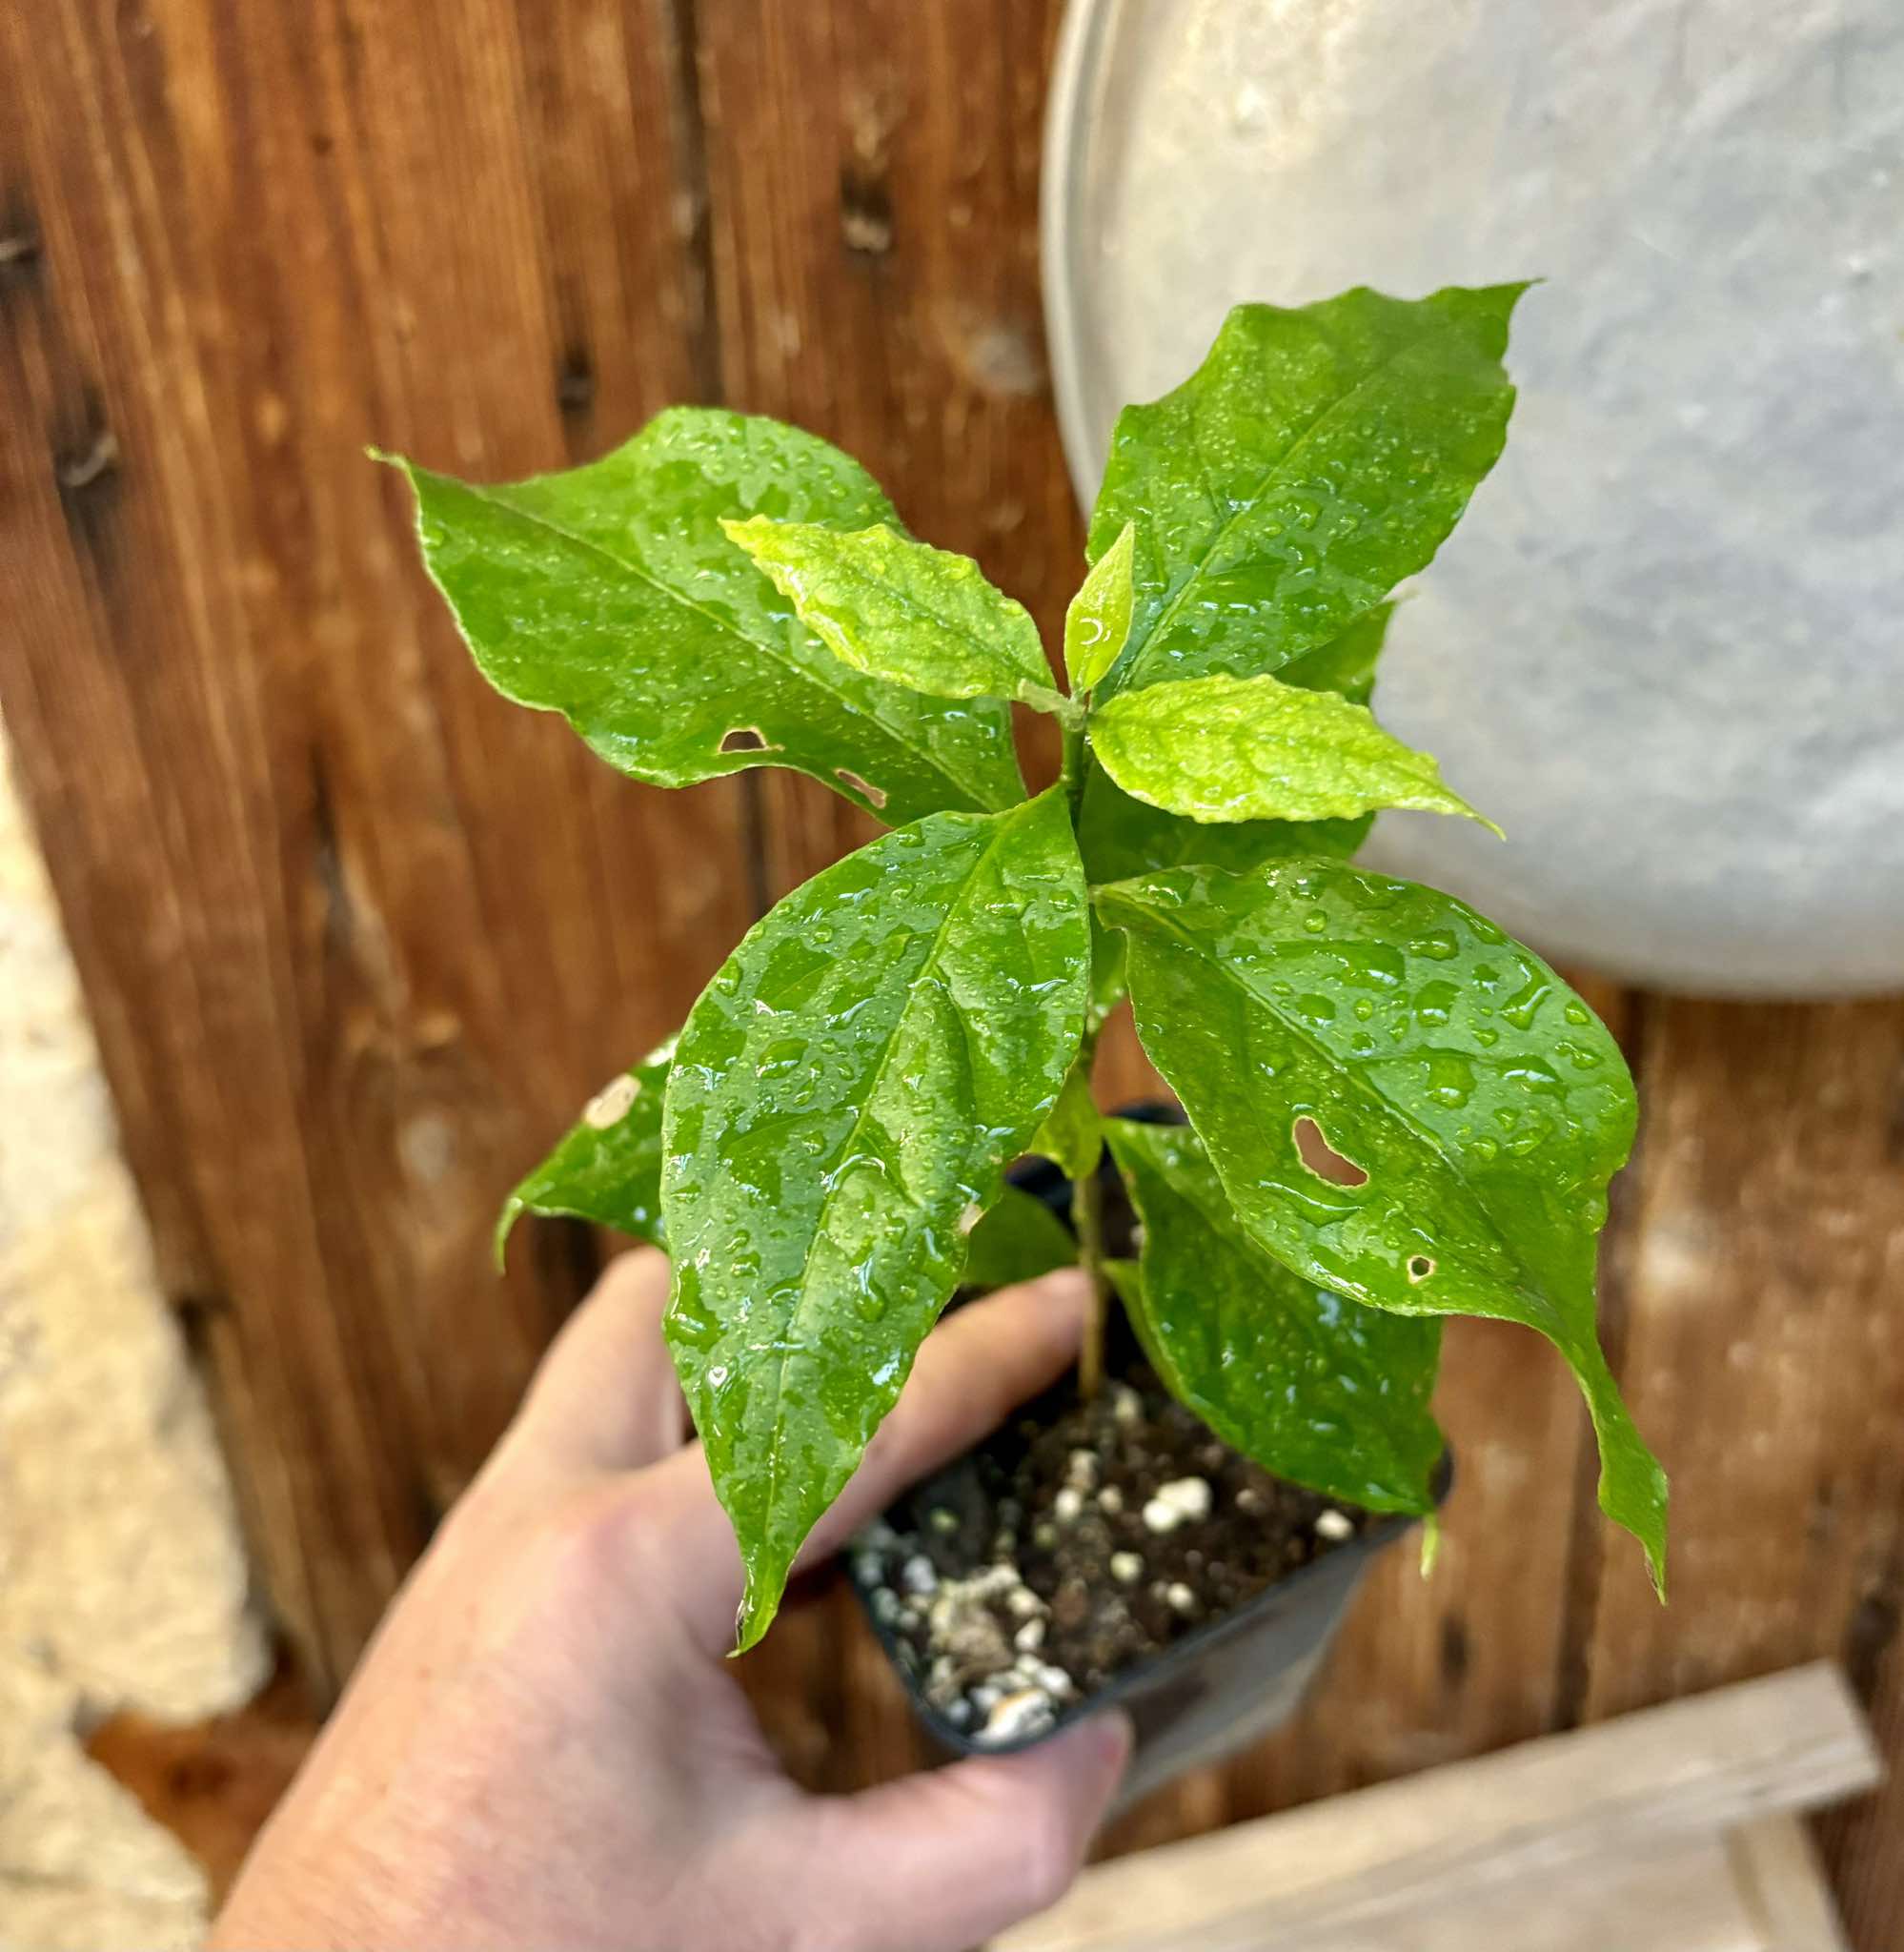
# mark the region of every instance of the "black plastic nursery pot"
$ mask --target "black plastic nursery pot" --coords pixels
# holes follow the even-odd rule
[[[1132,1720],[1136,1746],[1116,1806],[1122,1809],[1187,1770],[1217,1761],[1270,1733],[1293,1713],[1322,1663],[1370,1563],[1420,1522],[1408,1516],[1363,1515],[1355,1532],[1232,1608],[1183,1631],[1165,1647],[1112,1675],[1102,1686],[1070,1699],[1023,1733],[1001,1737],[960,1725],[930,1698],[916,1653],[893,1625],[886,1579],[867,1554],[852,1554],[850,1575],[869,1622],[900,1676],[919,1719],[942,1750],[953,1755],[1011,1753],[1046,1740],[1092,1714],[1116,1706]],[[884,1523],[901,1536],[925,1536],[934,1518],[969,1510],[978,1498],[981,1446],[912,1488],[887,1510]],[[1012,1180],[1068,1219],[1069,1188],[1054,1167],[1029,1160],[1014,1170]],[[1181,1120],[1175,1106],[1148,1103],[1125,1108],[1120,1115],[1162,1123]],[[1437,1500],[1446,1498],[1452,1464],[1443,1460]]]

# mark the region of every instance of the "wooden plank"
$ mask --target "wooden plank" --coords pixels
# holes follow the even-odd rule
[[[1656,1435],[1675,1482],[1671,1605],[1658,1608],[1636,1566],[1609,1535],[1587,1628],[1585,1713],[1598,1718],[1731,1678],[1824,1654],[1840,1657],[1894,1763],[1904,1754],[1904,1653],[1897,1635],[1904,1587],[1904,1005],[1886,1003],[1808,1008],[1671,1003],[1650,1005],[1644,1049],[1645,1129],[1634,1191],[1637,1226],[1624,1334],[1625,1381],[1639,1423]],[[1821,1832],[1853,1944],[1890,1948],[1904,1910],[1904,1791],[1896,1768],[1883,1796],[1826,1821]]]
[[[1514,1886],[1356,1924],[1304,1926],[1301,1952],[1473,1952],[1476,1947],[1511,1947],[1513,1952],[1625,1952],[1644,1946],[1651,1952],[1772,1952],[1747,1902],[1724,1845],[1717,1839],[1704,1838],[1671,1850],[1583,1873],[1532,1877]],[[1210,1952],[1207,1921],[1180,1929],[1166,1925],[1117,1941],[1117,1952]],[[1235,1942],[1230,1952],[1288,1952],[1291,1941],[1277,1928],[1261,1936],[1251,1929]]]
[[[1303,1952],[1474,1952],[1474,1947],[1511,1947],[1513,1952],[1624,1952],[1643,1946],[1652,1952],[1770,1952],[1720,1839],[1704,1837],[1621,1862],[1554,1875],[1538,1874],[1478,1895],[1359,1924],[1322,1927],[1302,1941]],[[1202,1938],[1165,1935],[1155,1941],[1154,1952],[1206,1952]],[[1247,1952],[1271,1952],[1287,1942],[1279,1936],[1249,1940]]]
[[[0,579],[18,599],[0,690],[93,1010],[170,1290],[200,1323],[266,1583],[320,1693],[343,1673],[439,1512],[490,1443],[582,1272],[547,1234],[498,1286],[486,1272],[484,1235],[498,1192],[600,1078],[675,1022],[752,908],[741,795],[729,785],[668,799],[611,781],[557,722],[517,713],[485,692],[410,557],[398,485],[361,459],[372,437],[476,473],[512,474],[565,458],[582,362],[599,413],[633,418],[695,386],[693,266],[675,226],[675,136],[622,140],[676,91],[665,46],[638,20],[577,0],[545,61],[542,26],[495,0],[454,10],[230,9],[203,0],[159,0],[134,16],[96,0],[7,10],[4,209],[30,247],[6,265]]]
[[[1849,1952],[1849,1947],[1816,1848],[1802,1817],[1789,1815],[1767,1818],[1737,1829],[1727,1839],[1732,1865],[1767,1952]]]
[[[999,1952],[1147,1952],[1177,1943],[1206,1952],[1241,1952],[1287,1933],[1304,1944],[1312,1929],[1384,1926],[1435,1905],[1473,1901],[1485,1892],[1624,1863],[1652,1849],[1717,1834],[1742,1821],[1847,1797],[1876,1782],[1880,1765],[1868,1731],[1839,1676],[1819,1663],[1454,1765],[1414,1781],[1392,1782],[1098,1867],[1054,1910],[997,1941]]]

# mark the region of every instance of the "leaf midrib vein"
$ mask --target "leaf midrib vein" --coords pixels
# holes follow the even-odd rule
[[[972,787],[945,767],[926,741],[914,744],[873,705],[861,703],[827,681],[821,672],[792,657],[784,648],[771,641],[751,637],[669,584],[640,562],[622,556],[597,540],[539,512],[500,497],[483,484],[459,483],[486,505],[517,517],[601,559],[703,620],[717,633],[755,650],[834,699],[841,708],[854,718],[871,721],[903,751],[916,756],[962,798],[972,795]]]
[[[907,985],[905,1001],[894,1018],[852,1125],[836,1156],[835,1177],[822,1195],[811,1235],[816,1244],[825,1233],[828,1217],[841,1185],[838,1170],[851,1156],[866,1126],[869,1109],[882,1083],[899,1039],[900,1028],[913,1005],[912,989],[936,966],[955,917],[962,912],[970,885],[980,867],[999,844],[1003,829],[1002,822],[986,839],[985,845],[973,857],[958,895],[949,903],[927,950]],[[785,1428],[780,1413],[784,1383],[794,1352],[791,1346],[781,1349],[775,1366],[772,1409],[772,1437],[767,1463],[767,1510],[771,1513],[778,1501]],[[802,1265],[800,1289],[780,1336],[783,1343],[794,1345],[813,1289],[811,1279],[813,1257],[810,1248]]]
[[[922,620],[957,639],[984,657],[1000,656],[997,645],[960,620],[915,597],[888,578],[871,569],[841,561],[841,573],[884,595],[914,621]],[[1029,671],[1011,670],[1013,684],[1055,691],[1050,683],[1048,667],[1043,667],[1042,651],[1039,657],[1046,682],[1041,686]],[[1033,642],[1037,642],[1037,629],[1028,613],[1008,597],[993,589],[1002,601],[1017,611],[1030,628]]]
[[[1275,477],[1286,469],[1326,424],[1346,409],[1391,367],[1452,330],[1448,321],[1437,320],[1432,330],[1394,349],[1370,368],[1347,391],[1319,411],[1302,430],[1264,469],[1247,499],[1222,525],[1145,634],[1130,661],[1133,672],[1159,634],[1170,623],[1234,529],[1256,512]],[[1203,463],[1200,405],[1193,412],[1191,445],[1198,460],[1199,471],[1207,479]]]

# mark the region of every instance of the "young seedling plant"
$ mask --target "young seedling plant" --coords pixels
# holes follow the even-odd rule
[[[580,1216],[664,1245],[674,1267],[666,1336],[746,1570],[739,1647],[766,1631],[803,1537],[847,1482],[954,1291],[1032,1274],[1075,1252],[1097,1295],[1079,1387],[1101,1386],[1105,1312],[1121,1301],[1159,1378],[1221,1438],[1281,1478],[1377,1513],[1429,1514],[1443,1440],[1428,1409],[1447,1315],[1522,1323],[1549,1340],[1576,1376],[1600,1443],[1599,1501],[1663,1577],[1667,1485],[1623,1404],[1595,1335],[1594,1267],[1609,1182],[1630,1152],[1636,1101],[1618,1046],[1547,964],[1455,898],[1349,862],[1377,808],[1481,817],[1367,709],[1393,588],[1428,564],[1500,452],[1514,394],[1502,366],[1516,285],[1396,299],[1362,288],[1305,308],[1238,307],[1189,380],[1119,418],[1063,638],[1061,687],[1029,615],[963,559],[917,540],[862,468],[809,433],[726,410],[674,408],[596,463],[499,487],[470,484],[408,462],[424,558],[484,675],[511,700],[562,714],[600,758],[640,782],[675,787],[764,764],[811,774],[890,829],[792,892],[747,932],[672,1040],[611,1083],[506,1205],[497,1245],[522,1210]],[[1126,995],[1144,1048],[1184,1107],[1187,1127],[1100,1117],[1089,1083],[1100,1028]],[[1003,1174],[1023,1153],[1045,1154],[1075,1181],[1076,1245]],[[1013,745],[1013,703],[1058,721],[1063,777],[1028,795]],[[1099,1162],[1107,1146],[1140,1223],[1135,1261],[1105,1257]]]

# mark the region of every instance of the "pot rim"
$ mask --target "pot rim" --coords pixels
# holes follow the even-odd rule
[[[1009,1755],[1039,1745],[1091,1716],[1120,1705],[1124,1699],[1175,1670],[1196,1664],[1206,1653],[1245,1634],[1259,1623],[1258,1616],[1327,1574],[1339,1576],[1347,1564],[1360,1569],[1423,1521],[1418,1514],[1377,1514],[1373,1524],[1284,1576],[1236,1607],[1195,1627],[1157,1654],[1122,1670],[1098,1690],[1062,1708],[1043,1729],[1003,1741],[986,1742],[954,1725],[924,1696],[918,1676],[902,1657],[899,1636],[873,1611],[872,1587],[862,1581],[849,1560],[848,1576],[864,1616],[902,1683],[916,1714],[936,1740],[961,1755]],[[1435,1511],[1443,1507],[1453,1481],[1453,1453],[1445,1448],[1434,1480]],[[1344,1604],[1361,1574],[1358,1569],[1344,1596]]]

